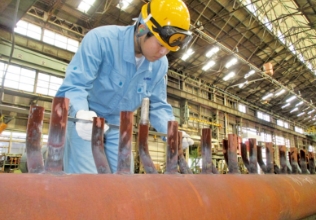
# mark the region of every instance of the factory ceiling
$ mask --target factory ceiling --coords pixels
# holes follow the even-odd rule
[[[185,50],[168,54],[170,70],[181,75],[183,80],[193,79],[208,87],[216,88],[245,102],[257,106],[265,111],[288,119],[299,124],[310,125],[314,124],[316,95],[316,2],[312,0],[185,0],[191,15],[191,30],[194,37],[190,46]],[[142,5],[148,1],[133,0],[125,9],[121,9],[124,1],[112,0],[96,0],[88,11],[84,13],[77,9],[82,0],[22,0],[19,9],[17,20],[21,19],[41,25],[73,38],[80,39],[91,29],[103,25],[130,25],[134,23],[132,19],[138,17]],[[0,25],[12,30],[12,16],[17,0],[2,0],[0,4]],[[206,57],[207,51],[216,47],[220,49],[210,57]],[[184,61],[181,57],[190,50],[195,52]],[[227,63],[233,58],[237,58],[237,63],[228,68]],[[212,59],[214,65],[206,70],[201,69]],[[272,64],[273,71],[263,68],[266,63]],[[296,97],[289,106],[284,107],[292,96]],[[228,79],[229,72],[234,72],[234,76]],[[304,111],[304,116],[297,116]],[[293,111],[296,106],[297,110]]]

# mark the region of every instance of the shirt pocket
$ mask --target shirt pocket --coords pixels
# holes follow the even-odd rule
[[[145,97],[149,97],[151,94],[150,84],[149,86],[147,83],[141,82],[143,83],[139,83],[137,86],[136,90],[137,94],[141,96],[142,98]]]

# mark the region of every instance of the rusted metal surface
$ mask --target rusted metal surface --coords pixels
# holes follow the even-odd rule
[[[280,173],[282,174],[286,174],[288,173],[286,161],[286,147],[282,145],[280,145],[278,146],[279,150],[280,164]]]
[[[192,174],[192,172],[187,163],[185,157],[184,159],[182,144],[182,132],[180,131],[178,131],[178,161],[179,169],[181,174]]]
[[[308,152],[309,158],[309,170],[310,174],[315,174],[315,154],[312,152]]]
[[[266,173],[273,174],[274,172],[274,159],[273,154],[274,156],[274,151],[272,142],[267,142],[265,143],[266,155]]]
[[[228,134],[228,141],[227,145],[228,149],[225,149],[227,153],[228,165],[229,173],[232,174],[236,174],[240,173],[239,168],[238,170],[237,152],[238,140],[238,136],[235,134]]]
[[[250,166],[249,173],[256,174],[258,173],[257,166],[257,148],[256,139],[254,138],[249,138],[249,160],[250,164],[249,164]]]
[[[202,174],[217,174],[218,172],[216,168],[213,164],[212,159],[212,144],[211,139],[212,141],[211,133],[211,129],[209,128],[203,128],[202,131],[201,143],[202,151]]]
[[[91,142],[92,152],[97,171],[100,174],[107,174],[111,173],[111,171],[104,149],[104,125],[105,119],[100,117],[94,117],[93,120],[92,129],[92,133]]]
[[[297,149],[296,147],[290,147],[290,151],[289,156],[290,162],[292,169],[292,174],[298,174],[298,164]]]
[[[120,114],[120,135],[119,139],[118,158],[117,173],[120,174],[131,174],[131,152],[132,140],[133,120],[133,112],[127,111],[122,111]]]
[[[27,160],[27,164],[28,172],[31,173],[40,173],[44,171],[44,166],[43,157],[41,151],[41,139],[43,122],[44,114],[44,109],[43,107],[31,105],[30,107],[28,119],[27,129],[26,144]]]
[[[138,144],[140,161],[142,162],[144,169],[147,174],[153,174],[157,173],[157,171],[150,156],[148,148],[148,140],[149,124],[141,124],[140,122],[138,129],[139,127],[138,134]]]
[[[52,102],[50,122],[49,127],[49,131],[47,147],[48,147],[48,155],[45,164],[45,172],[62,172],[65,137],[66,133],[67,121],[69,106],[69,99],[62,97],[55,97]]]
[[[241,145],[241,153],[242,159],[249,173],[253,174],[257,174],[258,173],[257,166],[257,161],[258,163],[257,157],[258,157],[260,162],[259,165],[263,166],[264,171],[265,170],[265,166],[262,160],[262,156],[261,152],[258,152],[257,154],[257,150],[256,139],[252,138],[248,139],[244,144],[242,142]],[[248,157],[248,152],[249,154],[249,160]],[[262,149],[260,148],[259,148],[260,150]]]
[[[79,174],[73,175],[1,174],[0,183],[0,193],[2,201],[0,212],[1,219],[29,220],[46,219],[142,219],[158,220],[165,219],[171,220],[188,219],[241,219],[245,220],[262,219],[268,219],[289,220],[300,219],[316,214],[315,198],[316,192],[316,175],[186,175],[163,175],[159,174],[147,175],[107,175]]]
[[[249,141],[244,142],[246,143],[241,143],[241,155],[243,162],[246,167],[249,173],[250,167],[250,163],[248,158],[249,146]]]
[[[307,169],[308,171],[307,166],[307,157],[306,159],[307,155],[306,150],[302,149],[300,151],[300,159],[299,164],[303,174],[307,174],[308,173]]]
[[[178,161],[178,122],[176,121],[168,121],[168,125],[167,142],[167,152],[166,169],[165,173],[168,174],[173,174],[177,173]]]

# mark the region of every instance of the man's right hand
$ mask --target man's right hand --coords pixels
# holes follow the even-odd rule
[[[97,117],[97,114],[93,111],[79,110],[76,115],[76,118],[81,119],[87,120],[91,120],[91,123],[80,122],[76,122],[76,130],[78,134],[78,136],[85,140],[90,141],[91,141],[92,131],[92,127],[93,117]]]

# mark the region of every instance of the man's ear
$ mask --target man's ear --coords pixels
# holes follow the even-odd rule
[[[146,26],[147,25],[141,24],[140,24],[137,29],[137,37],[140,37],[148,33],[149,30],[148,29]]]

